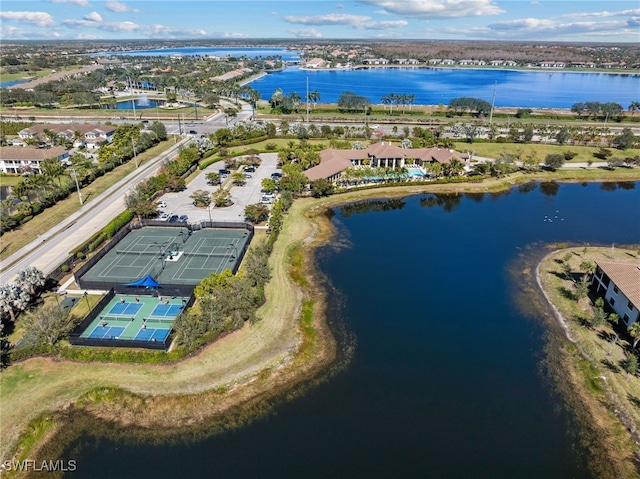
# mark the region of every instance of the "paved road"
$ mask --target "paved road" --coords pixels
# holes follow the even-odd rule
[[[0,284],[8,283],[13,279],[19,270],[27,266],[34,266],[46,274],[50,273],[69,256],[69,251],[101,229],[118,214],[125,210],[124,199],[126,192],[138,182],[155,174],[158,167],[163,161],[174,156],[180,146],[186,144],[190,139],[186,138],[149,162],[141,166],[130,175],[114,185],[56,226],[2,262],[0,277]]]

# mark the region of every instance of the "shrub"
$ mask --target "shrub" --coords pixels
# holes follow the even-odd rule
[[[65,273],[69,272],[70,268],[67,264],[63,264],[60,268],[61,272]]]
[[[86,257],[85,253],[80,251],[76,254],[76,258],[80,260],[84,259]]]

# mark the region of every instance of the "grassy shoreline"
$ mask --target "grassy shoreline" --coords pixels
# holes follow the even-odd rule
[[[583,323],[590,315],[591,307],[588,301],[578,302],[568,296],[567,291],[572,291],[574,284],[562,274],[563,258],[569,256],[573,271],[578,271],[580,262],[598,260],[631,262],[638,263],[639,246],[619,248],[612,252],[610,248],[598,247],[577,247],[556,249],[546,255],[537,264],[535,274],[536,284],[550,308],[554,319],[561,327],[566,341],[554,345],[556,361],[562,364],[563,370],[556,372],[555,383],[562,381],[561,392],[564,398],[571,402],[575,414],[582,416],[582,422],[589,420],[588,433],[583,433],[581,441],[599,461],[593,461],[598,477],[625,478],[640,478],[640,450],[638,446],[640,426],[640,413],[636,398],[640,397],[640,378],[624,373],[620,366],[625,358],[625,349],[629,349],[628,338],[622,338],[615,344],[611,344],[609,335],[614,334],[610,324],[592,329],[585,327]],[[603,457],[606,461],[608,469],[602,469]]]
[[[339,356],[338,345],[328,326],[323,281],[314,267],[314,249],[332,239],[335,230],[323,211],[341,204],[371,198],[407,196],[424,192],[444,193],[495,192],[508,189],[528,181],[587,181],[585,177],[555,174],[518,175],[475,183],[458,183],[434,185],[412,185],[361,190],[319,199],[302,199],[294,202],[271,257],[272,278],[266,290],[267,302],[258,312],[262,320],[253,326],[249,325],[177,363],[162,365],[95,363],[89,364],[41,357],[26,360],[11,366],[0,374],[0,383],[3,405],[0,415],[3,440],[0,449],[0,459],[31,456],[40,451],[60,452],[65,434],[72,434],[73,418],[83,417],[82,424],[104,424],[137,438],[160,419],[170,435],[190,434],[188,429],[201,423],[214,429],[246,422],[254,415],[264,414],[278,397],[293,397],[300,388],[319,380]],[[591,176],[588,180],[628,181],[640,178],[640,171],[631,177],[601,170],[598,179]]]

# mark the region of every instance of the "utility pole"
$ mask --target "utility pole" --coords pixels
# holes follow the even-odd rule
[[[494,109],[496,93],[497,81],[495,81],[494,85],[492,102],[490,114],[489,124],[491,125],[492,123],[492,118]]]
[[[78,176],[74,166],[71,169],[73,173],[72,175],[74,178],[78,194],[79,198],[79,201],[82,207],[83,204],[83,201],[82,196],[79,185],[77,177]]]
[[[136,149],[135,145],[135,141],[133,137],[133,136],[131,137],[133,149],[134,159],[136,166],[136,170],[138,167],[138,163]]]
[[[309,100],[309,80],[307,75],[306,82],[306,121],[308,125],[309,123],[309,107],[310,109]]]

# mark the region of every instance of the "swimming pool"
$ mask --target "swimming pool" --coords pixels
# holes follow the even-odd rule
[[[411,177],[419,177],[421,178],[426,176],[424,172],[419,168],[407,168],[408,176]]]

